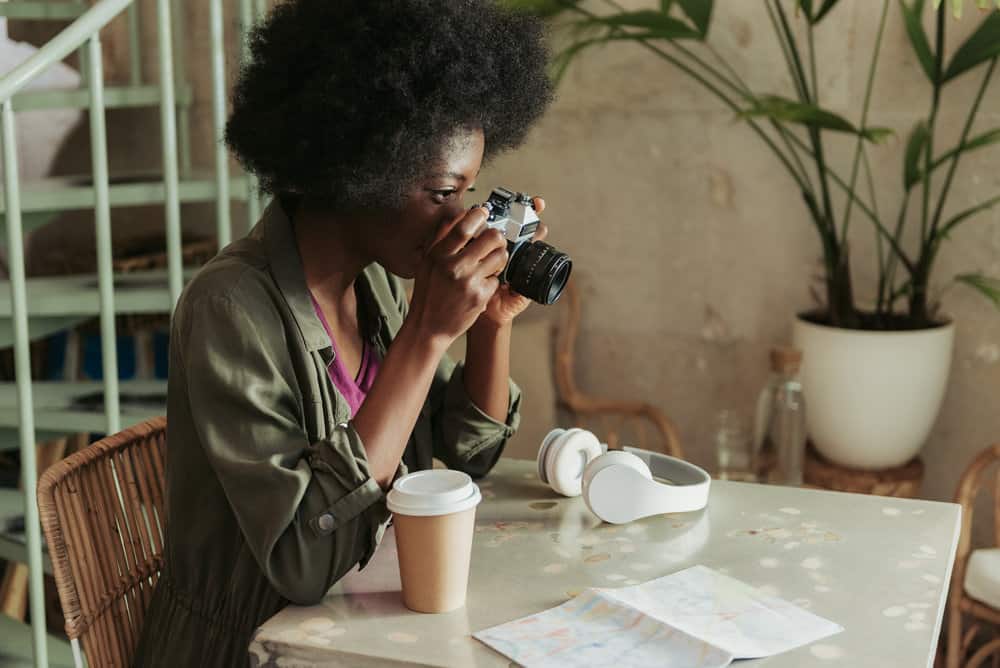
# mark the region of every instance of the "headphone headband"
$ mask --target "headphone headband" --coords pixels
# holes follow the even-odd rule
[[[618,451],[606,451],[606,444],[596,448],[597,439],[589,431],[576,429],[552,431],[545,439],[538,457],[540,478],[565,496],[574,496],[582,492],[586,503],[593,513],[606,522],[618,524],[657,514],[688,512],[702,509],[707,505],[711,480],[707,472],[695,465],[671,456],[631,447]],[[581,457],[585,459],[584,466],[580,465]]]

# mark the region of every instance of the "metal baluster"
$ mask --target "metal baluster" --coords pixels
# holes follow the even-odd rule
[[[222,0],[210,0],[210,13],[212,60],[213,110],[213,119],[215,146],[215,162],[217,193],[216,208],[218,246],[219,251],[231,242],[231,233],[229,175],[229,161],[224,139],[226,116],[224,41],[224,24]]]
[[[95,219],[98,279],[100,307],[100,322],[105,414],[108,434],[120,432],[119,386],[116,344],[111,224],[110,217],[109,179],[106,133],[102,57],[99,33],[95,32],[88,44],[90,68],[90,124],[93,178],[95,193]]]
[[[29,598],[32,621],[32,643],[35,667],[44,668],[48,666],[42,564],[41,532],[36,500],[37,470],[33,409],[26,287],[23,247],[23,237],[15,124],[12,99],[3,101],[2,114],[3,152],[8,258],[14,334],[15,372],[18,402],[21,472],[25,503],[25,522],[29,567]]]
[[[180,172],[186,178],[190,178],[192,171],[191,120],[191,109],[189,104],[181,107],[176,107]],[[184,19],[184,10],[181,0],[172,0],[171,17],[173,29],[172,36],[172,46],[174,53],[174,74],[182,81],[187,81],[186,58],[183,39]]]
[[[129,39],[130,75],[130,83],[134,86],[138,86],[142,84],[142,58],[140,42],[141,22],[138,3],[133,2],[129,7],[127,12]]]
[[[251,56],[249,45],[249,35],[254,23],[253,8],[252,0],[240,0],[240,22],[243,33],[241,41],[243,62],[248,62]],[[260,217],[260,204],[258,183],[255,175],[247,174],[247,217],[248,229],[252,229]]]
[[[161,97],[160,108],[164,177],[168,271],[172,313],[183,287],[181,236],[176,116],[171,27],[171,11],[170,0],[157,0],[157,15]]]

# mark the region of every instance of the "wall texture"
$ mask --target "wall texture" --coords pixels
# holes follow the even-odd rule
[[[479,182],[483,189],[501,184],[545,195],[552,242],[573,255],[584,298],[584,323],[579,343],[578,380],[587,391],[623,398],[646,398],[675,419],[690,458],[711,466],[713,415],[725,408],[748,414],[767,373],[767,351],[772,345],[789,341],[793,314],[814,304],[808,288],[817,273],[820,249],[794,184],[759,139],[701,87],[636,45],[618,45],[588,52],[570,70],[559,91],[559,99],[522,148],[486,167]],[[1000,384],[1000,311],[963,287],[946,291],[943,308],[958,321],[953,373],[941,415],[923,453],[928,472],[923,491],[928,498],[950,499],[961,471],[979,449],[1000,438],[1000,417],[996,397]],[[881,211],[895,211],[900,203],[902,150],[909,130],[930,108],[929,89],[907,43],[897,3],[892,2],[869,122],[894,128],[897,137],[871,151]],[[858,122],[880,3],[870,0],[843,0],[817,31],[822,103]],[[718,1],[709,40],[759,92],[787,93],[792,89],[762,2]],[[941,254],[934,283],[943,290],[955,273],[980,269],[1000,276],[1000,207],[967,224]],[[207,6],[192,0],[184,4],[188,72],[200,100],[193,110],[196,164],[211,165]],[[960,168],[947,211],[958,211],[1000,191],[1000,146],[971,155]],[[953,145],[982,70],[952,85],[945,95],[938,146]],[[156,115],[128,112],[112,127],[113,159],[135,155],[135,141],[151,132],[150,151],[158,149]],[[873,227],[857,216],[851,233],[858,298],[872,298]],[[1000,126],[1000,82],[994,82],[974,132]],[[852,140],[828,136],[828,150],[837,169],[847,176]],[[970,9],[962,21],[948,21],[948,41],[952,46],[976,24],[979,13]],[[145,64],[155,76],[155,45],[151,11],[145,11]],[[123,45],[110,53],[109,69],[125,74],[126,50]],[[233,13],[228,17],[230,78],[237,62]],[[206,211],[194,209],[192,220],[204,219]],[[655,3],[625,2],[636,9]],[[236,227],[245,224],[237,211]]]
[[[712,418],[719,409],[734,408],[749,416],[757,391],[766,378],[768,347],[790,341],[793,314],[814,304],[808,286],[818,272],[820,248],[795,184],[761,141],[705,90],[640,46],[621,44],[590,51],[569,70],[556,103],[524,147],[484,171],[481,184],[503,183],[545,195],[552,242],[572,253],[584,294],[584,324],[579,347],[579,377],[585,389],[621,397],[643,397],[662,407],[678,423],[687,452],[699,463],[712,464]],[[923,494],[934,499],[951,499],[960,473],[977,451],[1000,438],[1000,417],[996,397],[1000,384],[1000,313],[986,300],[961,286],[944,293],[943,309],[958,322],[953,372],[941,415],[922,455],[928,467]],[[871,151],[880,211],[896,212],[901,201],[902,154],[910,128],[930,110],[930,90],[908,44],[897,2],[891,4],[869,123],[895,128],[897,137]],[[822,103],[858,123],[881,3],[868,0],[843,0],[816,32]],[[757,91],[791,94],[791,83],[762,3],[734,1],[717,4],[709,41]],[[977,270],[1000,274],[1000,210],[1000,206],[960,228],[941,254],[933,282],[943,290],[955,273]],[[946,215],[1000,193],[1000,147],[971,155],[959,168]],[[954,82],[945,93],[937,147],[954,146],[983,69]],[[855,215],[850,232],[858,300],[872,300],[875,244],[872,224]],[[1000,126],[1000,76],[994,75],[994,82],[973,133]],[[847,178],[853,140],[826,134],[833,165]],[[948,20],[950,52],[981,18],[974,10],[960,21]],[[656,3],[627,2],[626,7],[642,8]]]

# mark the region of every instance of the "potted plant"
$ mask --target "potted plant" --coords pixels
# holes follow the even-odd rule
[[[925,0],[898,0],[910,44],[928,81],[928,114],[906,136],[899,195],[893,194],[892,213],[873,186],[869,155],[893,130],[869,125],[869,110],[890,1],[871,6],[879,13],[878,30],[872,48],[864,99],[856,123],[823,107],[813,33],[840,4],[839,0],[767,0],[763,2],[795,88],[791,94],[754,91],[729,61],[712,47],[709,36],[714,6],[713,0],[660,0],[658,9],[627,10],[612,0],[584,5],[577,0],[506,0],[511,4],[557,21],[569,39],[553,60],[557,80],[580,53],[593,46],[624,42],[637,44],[699,83],[757,134],[801,191],[805,215],[819,236],[823,262],[822,307],[798,315],[794,327],[794,342],[805,352],[802,374],[808,406],[808,428],[815,447],[830,460],[846,466],[873,469],[902,465],[918,453],[935,421],[947,385],[955,326],[940,310],[938,292],[931,292],[934,264],[943,243],[1000,201],[1000,193],[989,193],[969,209],[945,212],[957,166],[964,155],[1000,143],[1000,129],[971,133],[1000,56],[1000,10],[986,10],[976,30],[946,59],[946,9],[961,10],[960,0],[945,4],[938,0],[930,36],[923,26]],[[966,75],[980,77],[957,144],[943,147],[935,138],[946,86]],[[876,241],[877,282],[865,288],[861,305],[853,282],[849,232],[855,218],[870,226]],[[949,280],[974,289],[1000,308],[1000,279],[970,270]],[[828,162],[827,143],[833,139],[852,142],[852,159],[839,169]],[[843,205],[835,207],[835,192],[843,196]]]

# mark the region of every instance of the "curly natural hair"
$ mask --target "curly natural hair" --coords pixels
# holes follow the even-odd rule
[[[233,94],[233,111],[226,128],[226,143],[246,169],[257,176],[265,193],[314,197],[332,209],[397,205],[408,186],[435,167],[449,141],[462,129],[482,128],[485,138],[485,160],[519,145],[553,98],[552,84],[546,72],[548,57],[543,28],[537,19],[486,0],[287,0],[278,5],[250,37],[251,59],[242,69]]]

